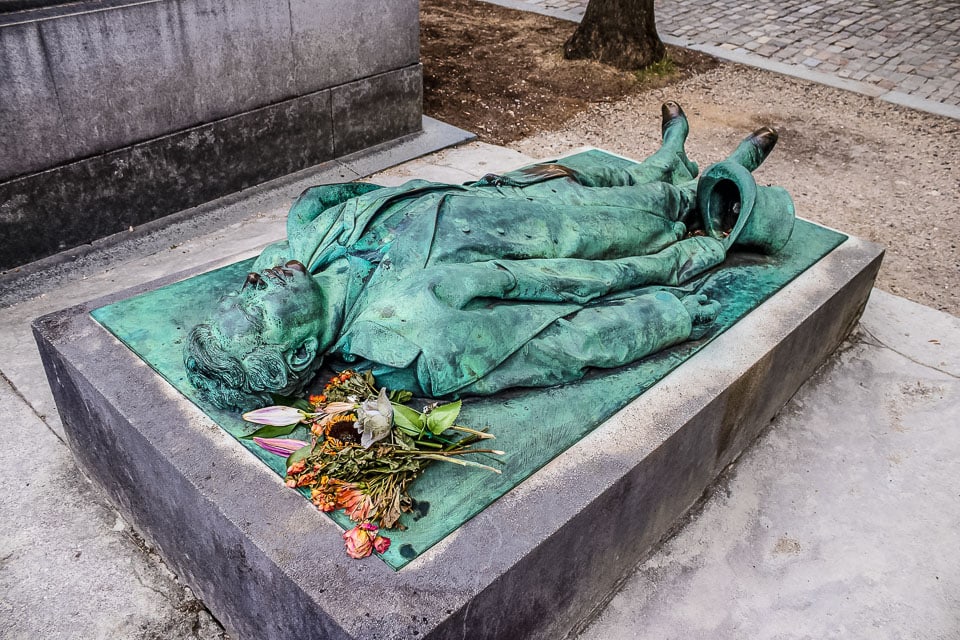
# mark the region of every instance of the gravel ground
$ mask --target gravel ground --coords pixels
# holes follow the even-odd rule
[[[877,284],[881,289],[960,317],[960,251],[957,246],[960,229],[960,122],[914,111],[863,96],[732,64],[724,64],[671,85],[609,103],[592,104],[557,130],[543,132],[507,145],[533,157],[546,158],[582,146],[595,146],[630,157],[643,158],[659,145],[659,105],[666,100],[676,100],[684,107],[692,127],[686,150],[702,169],[725,156],[744,135],[763,125],[773,126],[780,134],[779,146],[756,174],[759,183],[782,185],[793,195],[799,216],[884,245],[887,251]]]

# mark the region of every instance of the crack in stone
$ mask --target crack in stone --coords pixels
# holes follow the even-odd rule
[[[885,343],[864,326],[861,324],[862,331],[870,337],[874,342],[874,346],[885,348],[916,364],[922,367],[931,369],[956,380],[960,380],[960,376],[949,371],[937,367],[928,363],[922,362],[899,350]]]

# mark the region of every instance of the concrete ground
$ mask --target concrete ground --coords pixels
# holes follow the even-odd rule
[[[664,42],[701,51],[720,58],[853,91],[944,116],[960,118],[960,3],[934,0],[896,0],[882,3],[871,0],[821,0],[813,3],[800,0],[749,0],[729,1],[674,0],[656,2],[657,29]],[[496,4],[575,21],[582,17],[589,0],[486,0]]]
[[[723,638],[794,638],[947,639],[960,637],[960,355],[960,320],[875,289],[857,333],[805,384],[764,433],[722,477],[705,503],[677,534],[642,563],[579,640]]]
[[[765,433],[724,476],[699,511],[637,570],[581,638],[954,638],[960,633],[960,319],[875,290],[860,330],[799,392]],[[78,472],[66,445],[28,326],[33,317],[212,260],[231,261],[256,253],[264,244],[282,236],[285,210],[304,184],[339,178],[321,169],[256,189],[204,214],[213,222],[158,229],[154,234],[94,251],[74,262],[3,282],[0,297],[0,416],[5,443],[0,458],[0,638],[221,638],[223,630]],[[509,169],[531,160],[517,152],[476,142],[402,165],[376,178],[389,185],[415,176],[454,182]]]

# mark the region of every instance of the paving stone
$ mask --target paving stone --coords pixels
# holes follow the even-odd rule
[[[657,0],[658,31],[665,36],[680,37],[693,46],[714,46],[755,59],[763,66],[763,60],[796,65],[845,78],[859,79],[902,94],[928,97],[917,92],[929,81],[938,85],[928,98],[955,105],[960,99],[957,84],[945,85],[946,81],[960,79],[960,3],[935,0],[899,0],[877,4],[876,0],[822,0],[813,5],[798,1],[748,0],[732,3],[719,1],[706,3],[696,0]],[[533,11],[549,7],[560,8],[574,15],[582,15],[589,0],[510,0],[515,6],[527,6]]]

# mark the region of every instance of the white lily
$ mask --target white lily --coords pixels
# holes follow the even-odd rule
[[[306,414],[298,409],[287,406],[271,406],[244,413],[242,417],[244,420],[258,424],[274,426],[285,426],[294,424],[305,421]]]
[[[393,407],[388,397],[386,388],[381,388],[377,398],[364,401],[360,406],[357,412],[358,418],[355,424],[355,428],[361,435],[361,446],[366,449],[374,443],[387,437],[390,433],[393,422]]]

